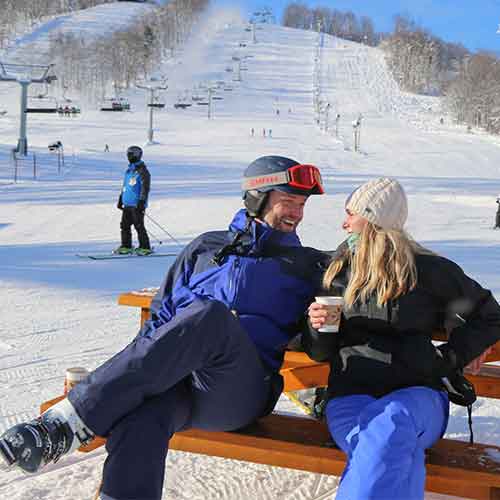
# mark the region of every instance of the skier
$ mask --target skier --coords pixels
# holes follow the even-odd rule
[[[497,197],[496,202],[498,205],[496,214],[495,223],[494,229],[499,229],[500,227],[500,193]]]
[[[227,231],[214,231],[200,235],[185,248],[170,270],[151,306],[152,315],[129,345],[93,372],[68,393],[68,397],[31,422],[14,426],[0,437],[0,457],[28,472],[34,472],[87,442],[95,435],[106,436],[108,456],[104,465],[101,500],[111,500],[127,498],[157,500],[161,498],[168,441],[174,432],[192,427],[216,431],[237,429],[272,411],[283,387],[283,381],[279,373],[287,343],[299,329],[299,324],[321,278],[328,255],[301,245],[296,232],[309,196],[323,193],[320,173],[316,167],[278,156],[265,156],[254,161],[245,170],[242,187],[245,208],[237,212]]]
[[[474,389],[462,374],[462,368],[475,359],[475,366],[483,362],[490,346],[500,340],[500,307],[490,292],[465,275],[456,264],[423,248],[408,237],[403,228],[407,217],[407,199],[402,187],[395,179],[381,178],[363,184],[347,198],[344,225],[348,238],[336,251],[324,277],[323,284],[332,294],[344,296],[344,306],[338,334],[317,331],[324,325],[327,312],[322,304],[314,303],[308,308],[312,328],[304,333],[304,348],[312,358],[331,362],[326,411],[328,425],[334,441],[347,455],[348,461],[337,492],[336,500],[405,499],[424,499],[425,449],[433,445],[445,432],[449,411],[449,401],[470,407],[475,399]],[[436,348],[432,342],[432,331],[443,326],[444,320],[451,330],[449,341]]]
[[[139,246],[135,251],[136,254],[144,256],[152,253],[149,238],[144,223],[144,219],[150,188],[150,174],[145,164],[142,160],[143,150],[137,146],[130,146],[127,150],[127,156],[129,165],[124,175],[122,191],[117,204],[117,208],[123,211],[120,225],[121,231],[121,246],[116,249],[114,253],[123,254],[128,254],[133,252],[131,226],[134,225],[139,241]]]

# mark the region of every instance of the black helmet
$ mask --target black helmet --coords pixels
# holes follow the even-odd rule
[[[128,147],[127,152],[127,157],[129,162],[132,163],[136,163],[141,160],[143,154],[143,150],[138,146],[133,145],[133,146]]]
[[[270,191],[274,190],[308,196],[314,194],[324,194],[320,172],[318,168],[312,165],[304,165],[294,160],[280,156],[263,156],[252,162],[245,170],[242,185],[244,203],[249,215],[253,217],[257,217],[264,206]]]

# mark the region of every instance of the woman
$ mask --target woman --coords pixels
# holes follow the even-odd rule
[[[470,404],[467,381],[461,376],[461,369],[475,359],[477,364],[483,360],[485,351],[500,339],[500,307],[489,291],[464,274],[456,264],[425,249],[410,239],[403,229],[407,216],[407,200],[402,186],[394,179],[382,178],[365,183],[355,190],[346,201],[346,217],[342,227],[349,233],[347,239],[336,251],[324,277],[324,287],[329,295],[343,295],[344,304],[339,333],[317,331],[325,324],[326,312],[324,306],[314,302],[309,309],[310,330],[304,333],[304,347],[312,358],[321,361],[329,358],[331,367],[327,397],[326,415],[330,431],[336,443],[349,457],[338,489],[337,498],[350,500],[393,499],[415,500],[424,498],[425,472],[424,451],[445,433],[449,412],[449,402],[444,382],[452,381],[459,390],[455,397],[465,399],[464,404]],[[432,331],[444,326],[450,331],[449,341],[437,348],[432,343]]]

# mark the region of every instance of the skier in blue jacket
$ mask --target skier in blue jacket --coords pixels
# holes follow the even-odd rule
[[[117,205],[118,209],[122,210],[122,217],[120,225],[121,231],[121,246],[114,252],[121,254],[128,254],[133,252],[131,226],[135,226],[139,242],[139,246],[135,252],[139,255],[147,255],[151,253],[150,241],[144,223],[144,219],[150,188],[150,174],[145,164],[142,160],[143,150],[137,146],[130,146],[127,150],[127,157],[129,165],[124,175],[122,191],[121,191]]]
[[[237,212],[227,231],[213,231],[200,235],[185,248],[169,271],[152,304],[152,316],[129,345],[90,374],[88,378],[70,391],[68,397],[31,422],[14,426],[0,437],[0,457],[28,472],[33,472],[92,439],[94,435],[106,436],[108,455],[104,465],[101,500],[139,499],[156,500],[161,499],[168,440],[175,432],[192,427],[216,431],[237,429],[272,411],[284,385],[279,371],[287,344],[299,330],[299,324],[321,280],[327,255],[311,248],[302,247],[296,232],[309,194],[323,194],[321,177],[316,167],[278,156],[264,156],[251,163],[245,171],[243,185],[245,208]]]

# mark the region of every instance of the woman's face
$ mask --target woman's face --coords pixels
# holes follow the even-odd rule
[[[342,228],[348,233],[354,233],[361,234],[362,230],[366,225],[368,221],[363,217],[357,214],[352,213],[350,210],[346,209],[346,216],[342,225]]]

